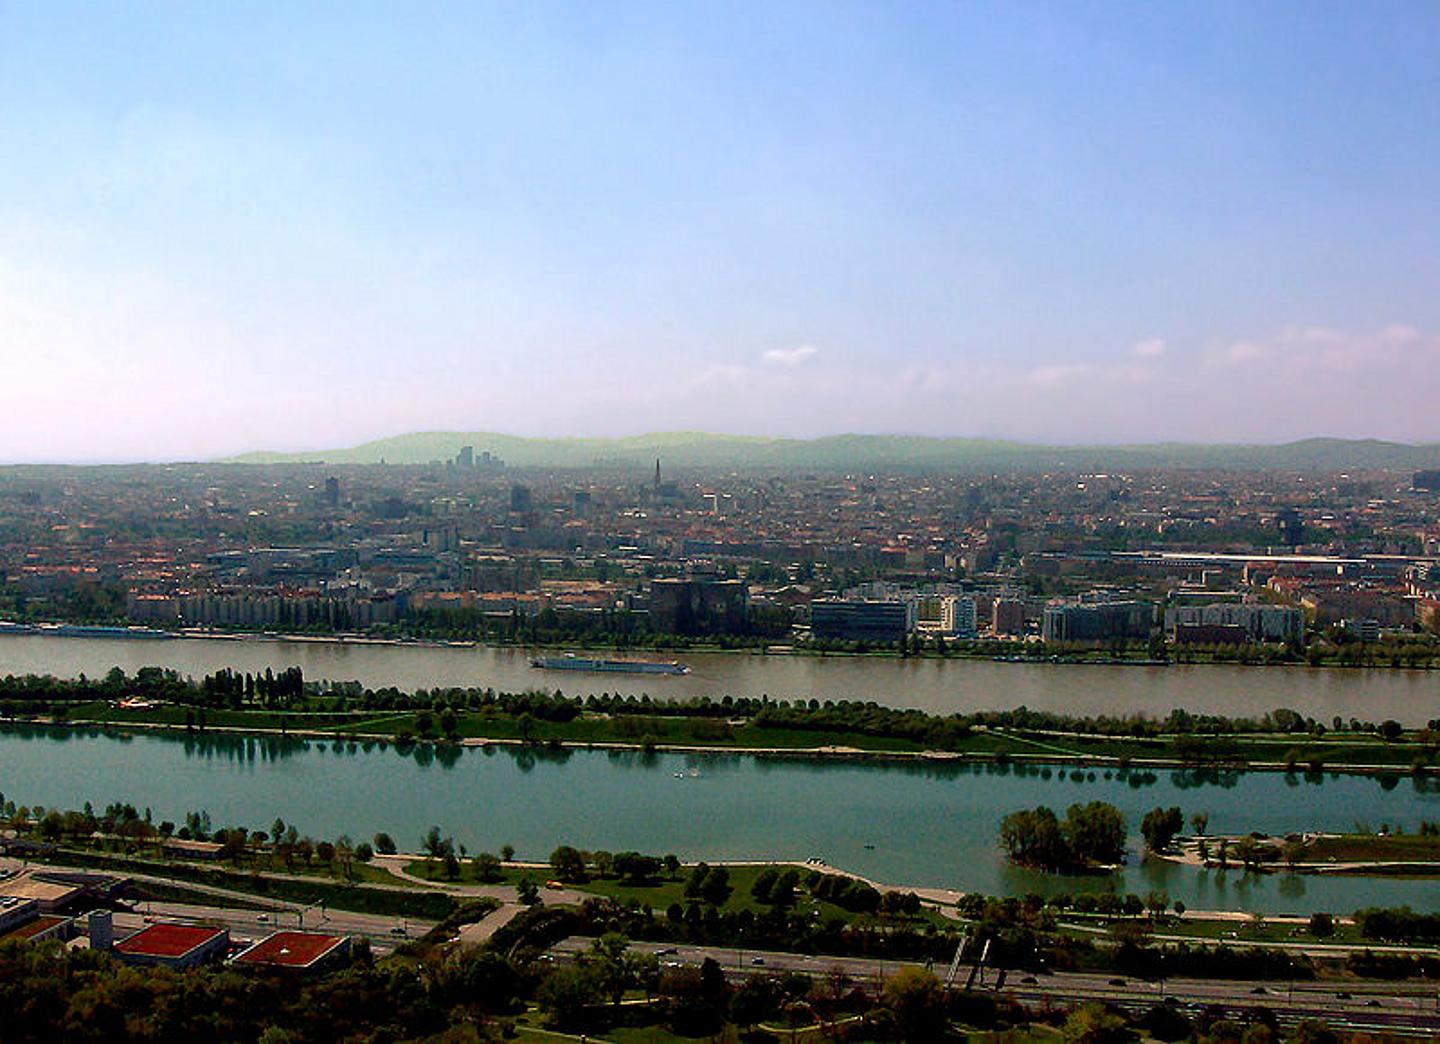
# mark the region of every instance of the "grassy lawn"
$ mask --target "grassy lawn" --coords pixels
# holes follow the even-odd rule
[[[1432,861],[1440,863],[1440,836],[1396,835],[1383,836],[1362,834],[1318,838],[1306,845],[1302,861],[1320,863],[1333,861],[1337,862]]]
[[[1354,924],[1335,923],[1333,935],[1323,938],[1312,935],[1307,925],[1288,922],[1258,921],[1253,919],[1233,920],[1167,917],[1154,926],[1155,936],[1175,936],[1207,942],[1260,944],[1307,943],[1361,944],[1365,941]],[[1102,931],[1123,918],[1089,917],[1066,914],[1060,925],[1061,932],[1079,938],[1096,939],[1096,929]]]

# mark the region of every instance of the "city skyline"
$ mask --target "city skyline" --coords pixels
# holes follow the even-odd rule
[[[791,4],[772,9],[635,3],[600,9],[560,4],[403,12],[362,5],[345,12],[0,7],[0,150],[13,159],[0,168],[0,351],[14,395],[0,461],[202,460],[262,449],[315,451],[418,430],[492,430],[532,436],[609,436],[678,429],[806,438],[853,431],[1003,438],[1036,443],[1277,442],[1313,436],[1440,440],[1440,208],[1431,191],[1440,157],[1440,22],[1424,6],[1309,7],[1085,5],[876,7]]]

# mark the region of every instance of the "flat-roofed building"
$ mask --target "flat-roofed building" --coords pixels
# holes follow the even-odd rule
[[[50,914],[62,911],[76,902],[87,891],[83,886],[48,878],[35,871],[28,871],[0,881],[0,901],[9,898],[36,901],[39,913]]]
[[[0,896],[0,937],[34,920],[40,913],[38,901],[12,896]]]
[[[9,942],[40,942],[52,939],[65,939],[69,937],[71,929],[74,923],[73,919],[57,915],[41,915],[20,926],[8,931],[0,931],[0,945]]]
[[[917,620],[916,604],[912,601],[887,600],[816,599],[811,606],[811,628],[815,637],[823,639],[885,641],[895,641],[906,636],[915,627]]]
[[[329,970],[347,961],[351,950],[351,937],[299,931],[278,931],[241,953],[235,960],[239,965],[281,968],[307,973]]]
[[[141,966],[163,966],[173,968],[188,968],[219,960],[229,948],[230,940],[228,930],[209,926],[166,923],[156,923],[114,945],[112,952],[124,962]]]

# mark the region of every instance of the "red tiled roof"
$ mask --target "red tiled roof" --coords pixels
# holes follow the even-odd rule
[[[258,964],[269,964],[293,967],[307,967],[344,942],[345,937],[295,931],[279,931],[247,950],[236,959],[240,962]]]
[[[167,958],[180,958],[225,932],[225,930],[213,927],[171,924],[154,924],[116,944],[114,948],[119,953]]]

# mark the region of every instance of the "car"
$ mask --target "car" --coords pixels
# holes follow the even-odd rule
[[[1334,995],[1338,999],[1348,1000],[1352,998],[1352,994],[1347,991],[1339,991]]]
[[[390,930],[390,934],[397,936],[408,936],[408,929],[402,925],[395,925]]]
[[[1365,1003],[1367,1007],[1377,1008],[1381,1006],[1380,1001],[1372,998]]]
[[[267,924],[271,922],[271,918],[269,914],[265,913],[260,913],[256,919],[258,923]]]
[[[554,963],[555,959],[554,955],[549,953],[543,953],[538,956],[537,960],[543,963]]]
[[[764,966],[766,962],[763,956],[756,956],[751,959],[750,964],[753,966]]]
[[[666,961],[662,963],[662,967],[666,969],[678,969],[682,967],[682,962],[674,960],[670,961]]]
[[[1026,976],[1020,980],[1023,985],[1038,985],[1038,980],[1033,976]]]
[[[1251,995],[1264,995],[1268,993],[1267,989],[1265,987],[1257,985],[1250,990]]]
[[[658,956],[663,956],[674,955],[678,953],[677,947],[666,947],[655,951]]]
[[[1108,985],[1113,986],[1123,987],[1127,985],[1127,981],[1122,978],[1113,978],[1108,981]]]

